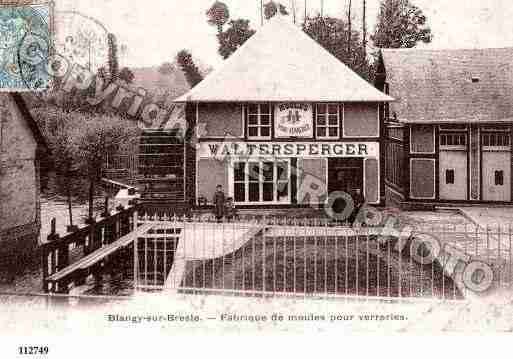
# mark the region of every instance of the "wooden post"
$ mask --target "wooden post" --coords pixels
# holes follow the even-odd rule
[[[56,249],[54,246],[50,246],[51,250],[47,250],[48,244],[43,245],[41,254],[42,256],[43,276],[42,280],[43,284],[43,290],[46,294],[49,291],[48,288],[47,278],[54,273],[59,270],[60,262],[65,258],[61,258],[62,254],[61,248],[58,248],[58,257],[56,254]],[[56,231],[56,218],[51,218],[51,231],[47,238],[47,242],[53,242],[59,240],[59,235]]]
[[[56,229],[56,219],[55,217],[51,219],[51,231],[47,238],[48,241],[53,241],[59,238],[59,234],[57,234]]]
[[[106,218],[110,216],[109,205],[109,199],[108,195],[106,195],[104,201],[104,210],[102,214],[100,215],[105,218]]]
[[[137,234],[132,234],[134,235],[133,246],[134,251],[133,256],[134,261],[133,262],[133,273],[134,291],[137,291],[138,287],[139,271],[139,267],[138,246],[138,238]],[[136,231],[136,228],[133,230]]]
[[[138,206],[134,207],[133,216],[133,227],[129,229],[131,230],[129,231],[135,231],[138,227],[138,212],[137,207]]]
[[[94,180],[90,179],[89,187],[88,202],[89,202],[88,207],[88,218],[86,221],[87,224],[91,224],[95,222],[94,217],[94,209],[93,211],[94,201],[95,185]]]
[[[67,184],[68,206],[69,220],[69,224],[67,227],[67,232],[73,232],[78,230],[78,227],[74,225],[73,224],[72,202],[71,191],[71,185],[70,180],[68,177]]]

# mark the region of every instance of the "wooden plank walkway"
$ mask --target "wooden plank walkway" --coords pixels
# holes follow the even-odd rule
[[[134,231],[108,245],[103,247],[61,270],[49,276],[46,280],[55,282],[60,281],[71,275],[77,271],[87,269],[93,266],[109,255],[130,244],[139,236],[145,233],[152,228],[152,224],[144,224],[143,226],[139,227]]]

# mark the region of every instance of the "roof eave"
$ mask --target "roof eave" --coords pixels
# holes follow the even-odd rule
[[[505,123],[513,123],[513,118],[495,119],[486,120],[478,119],[433,119],[429,120],[417,119],[412,120],[403,118],[397,120],[398,122],[408,124],[464,124],[477,123],[482,124]]]
[[[231,103],[229,102],[238,103],[265,102],[295,102],[299,103],[310,102],[329,102],[352,103],[371,103],[396,102],[397,100],[391,97],[387,96],[387,98],[373,99],[361,99],[357,100],[353,99],[261,99],[257,98],[247,99],[237,99],[215,98],[202,98],[196,99],[191,97],[187,98],[180,97],[172,101],[174,103]]]
[[[12,92],[11,96],[23,116],[27,122],[32,133],[38,145],[39,150],[45,153],[50,153],[49,147],[37,124],[29,110],[21,94],[17,92]]]

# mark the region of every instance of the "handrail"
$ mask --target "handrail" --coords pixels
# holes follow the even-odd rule
[[[123,183],[106,178],[102,178],[101,181],[103,184],[113,188],[120,189],[126,189],[133,194],[137,191],[137,188],[133,186],[127,185]]]
[[[137,210],[138,206],[130,206],[104,218],[97,222],[88,225],[72,233],[67,234],[62,237],[56,232],[55,227],[56,218],[52,219],[52,229],[47,238],[47,242],[40,245],[40,252],[42,257],[43,281],[43,290],[46,292],[66,292],[67,288],[55,288],[49,280],[49,277],[62,270],[75,262],[105,246],[110,244],[133,231],[136,225]],[[85,280],[85,278],[80,278],[80,280]]]
[[[146,224],[129,233],[112,243],[88,255],[71,265],[51,275],[47,279],[47,281],[56,281],[63,280],[74,273],[76,271],[86,269],[94,265],[104,258],[113,253],[117,250],[132,243],[137,236],[148,231],[152,226],[152,224]]]

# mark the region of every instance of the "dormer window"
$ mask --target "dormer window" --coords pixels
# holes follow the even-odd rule
[[[480,82],[480,78],[478,77],[472,77],[471,81],[473,82],[471,83],[478,83]]]

